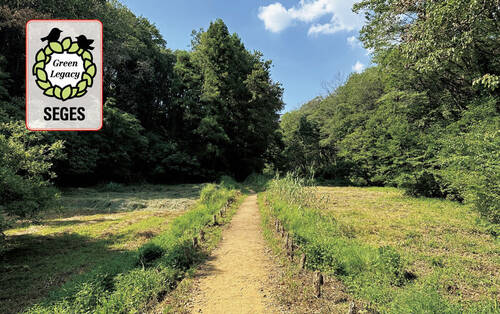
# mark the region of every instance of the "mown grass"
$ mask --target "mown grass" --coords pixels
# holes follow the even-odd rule
[[[272,181],[266,194],[273,216],[282,221],[307,257],[307,268],[317,269],[340,278],[352,293],[372,304],[378,311],[393,313],[500,313],[499,302],[499,242],[495,235],[495,227],[487,224],[467,207],[445,200],[408,198],[397,189],[321,188],[305,187],[301,180],[290,177]]]
[[[13,313],[21,311],[31,304],[44,297],[52,290],[100,265],[106,264],[129,265],[128,261],[133,258],[136,249],[156,235],[166,230],[170,221],[194,205],[200,194],[201,185],[153,186],[146,185],[121,187],[121,192],[108,190],[110,185],[97,188],[71,189],[63,193],[60,207],[45,213],[36,224],[20,220],[10,229],[6,231],[8,248],[0,258],[0,313]]]
[[[188,273],[193,266],[202,261],[206,253],[191,244],[193,236],[198,234],[201,228],[209,229],[211,235],[218,232],[210,230],[218,227],[209,225],[213,216],[231,199],[237,197],[237,192],[220,186],[212,185],[206,185],[201,192],[200,199],[195,207],[172,220],[161,234],[153,238],[138,249],[117,257],[109,259],[95,266],[92,270],[74,278],[50,294],[46,299],[29,309],[28,313],[118,313],[143,312],[153,308],[163,297],[175,287],[178,281]],[[228,214],[224,219],[230,219]]]

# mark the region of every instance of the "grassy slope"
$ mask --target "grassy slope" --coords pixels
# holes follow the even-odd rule
[[[118,187],[123,192],[116,192],[117,189],[75,189],[63,193],[61,208],[48,213],[42,218],[40,224],[32,224],[20,222],[6,233],[9,238],[9,249],[0,260],[0,270],[3,274],[0,278],[0,313],[17,312],[47,295],[49,291],[60,286],[75,275],[84,273],[96,266],[113,260],[117,264],[127,263],[138,247],[167,228],[169,222],[194,204],[200,193],[201,185],[179,185],[175,186],[142,186]]]
[[[453,313],[464,310],[470,313],[493,313],[500,312],[498,301],[500,284],[499,280],[500,254],[499,240],[495,236],[495,227],[489,226],[474,213],[465,206],[445,200],[408,198],[400,190],[388,188],[320,188],[314,192],[300,192],[300,188],[286,184],[284,180],[266,193],[270,201],[272,215],[281,220],[308,257],[308,268],[322,270],[327,273],[337,275],[355,295],[373,303],[380,311],[398,313]],[[301,200],[318,201],[322,211],[308,209],[306,205],[291,205],[290,200]],[[288,195],[289,201],[280,200],[280,189]]]

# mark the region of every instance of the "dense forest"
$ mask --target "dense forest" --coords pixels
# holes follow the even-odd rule
[[[117,1],[94,0],[40,1],[3,0],[0,5],[0,201],[0,210],[10,216],[29,217],[51,204],[58,194],[54,186],[87,185],[103,182],[178,182],[214,180],[223,175],[230,175],[240,180],[255,172],[295,172],[334,184],[399,186],[416,196],[446,197],[471,204],[493,222],[500,222],[500,106],[499,102],[500,48],[500,0],[395,1],[363,0],[354,7],[367,21],[361,32],[361,41],[372,53],[374,66],[359,74],[353,74],[328,96],[313,99],[298,110],[279,115],[283,107],[282,86],[270,78],[271,63],[259,51],[249,52],[237,34],[231,34],[222,20],[213,21],[207,30],[193,31],[190,51],[172,51],[156,27],[143,17],[138,17]],[[37,18],[88,18],[102,20],[104,27],[104,128],[99,132],[28,132],[24,126],[25,22]]]
[[[259,172],[270,159],[266,150],[278,140],[279,112],[283,107],[281,86],[270,79],[271,62],[264,59],[262,53],[248,51],[238,36],[230,33],[222,20],[213,21],[206,31],[193,32],[191,51],[171,51],[157,28],[144,18],[135,16],[131,11],[116,1],[102,1],[73,0],[69,1],[4,1],[0,9],[0,39],[2,43],[0,71],[0,210],[23,217],[32,215],[49,204],[57,192],[51,188],[51,182],[61,186],[79,186],[111,181],[128,183],[141,181],[158,182],[177,182],[213,180],[225,174],[241,179],[253,172]],[[99,132],[28,132],[24,125],[24,39],[26,21],[36,18],[86,18],[102,20],[104,27],[104,128]]]

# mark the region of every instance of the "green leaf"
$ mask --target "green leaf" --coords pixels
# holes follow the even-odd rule
[[[86,94],[87,91],[85,90],[83,91],[78,93],[77,96],[77,97],[81,97]]]
[[[71,96],[72,90],[72,89],[70,85],[66,85],[68,86],[64,87],[61,93],[61,96],[62,100],[66,100],[67,99]]]
[[[50,42],[49,45],[50,49],[51,49],[55,52],[60,53],[64,50],[63,49],[62,45],[58,42]]]
[[[82,55],[82,58],[86,60],[90,60],[90,61],[92,60],[92,56],[90,52],[88,51],[84,51]]]
[[[62,46],[63,50],[68,50],[68,49],[71,45],[71,39],[70,37],[66,37],[62,42]]]
[[[33,74],[36,75],[37,73],[37,69],[42,69],[44,67],[44,63],[45,62],[41,61],[37,63],[36,63],[33,68]]]
[[[79,49],[77,53],[77,54],[81,56],[83,52],[83,49]]]
[[[95,75],[96,70],[95,65],[90,66],[87,70],[87,72],[90,76],[94,77]]]
[[[71,96],[72,98],[75,97],[79,90],[77,87],[73,87],[72,90]]]
[[[45,55],[49,55],[53,53],[53,52],[49,46],[47,46],[44,51]]]
[[[87,81],[87,86],[90,86],[88,87],[92,86],[92,77],[86,73],[84,73],[82,77],[84,79]]]
[[[44,82],[47,81],[47,76],[46,72],[42,68],[38,68],[36,73],[37,77],[39,80]]]
[[[59,86],[55,86],[54,89],[54,93],[55,97],[60,99],[61,97],[61,88]]]
[[[47,82],[42,81],[38,80],[36,82],[40,88],[44,90],[50,88],[51,86],[50,82],[47,81]]]
[[[78,51],[79,47],[77,43],[73,43],[70,47],[68,51],[70,53],[74,53]]]
[[[47,90],[45,90],[44,94],[48,96],[53,96],[54,94],[54,87],[52,87],[48,88]]]
[[[43,49],[40,49],[37,54],[36,59],[37,62],[45,60],[46,57],[44,52]]]
[[[93,64],[92,63],[92,62],[88,60],[85,60],[84,64],[84,68],[86,69]]]
[[[87,81],[85,80],[80,81],[77,85],[77,86],[80,92],[86,89],[87,87]]]

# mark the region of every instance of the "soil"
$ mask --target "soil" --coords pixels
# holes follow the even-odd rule
[[[274,267],[273,262],[269,256],[265,241],[261,233],[260,216],[257,203],[257,197],[254,193],[244,201],[232,220],[230,227],[224,231],[222,240],[210,259],[201,267],[195,276],[195,290],[191,307],[191,313],[281,313],[270,297],[272,288],[268,283],[269,278],[268,274]]]

